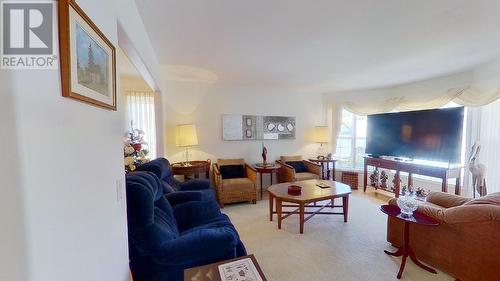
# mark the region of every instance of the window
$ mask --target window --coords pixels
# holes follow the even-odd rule
[[[367,116],[357,116],[344,109],[342,111],[342,121],[339,136],[337,140],[336,155],[339,159],[338,166],[341,168],[363,168],[366,143],[367,120]]]
[[[152,159],[156,158],[156,134],[155,113],[154,92],[146,92],[126,91],[126,118],[127,124],[133,124],[133,128],[144,131],[144,141],[147,142],[147,148],[149,151],[148,158]]]

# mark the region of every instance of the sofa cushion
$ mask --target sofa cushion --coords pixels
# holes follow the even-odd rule
[[[250,179],[246,178],[235,178],[233,179],[223,179],[223,182],[222,180],[224,190],[242,190],[251,189],[255,188],[253,183]]]
[[[137,171],[148,171],[154,173],[160,180],[164,180],[168,177],[172,176],[172,172],[171,169],[170,164],[167,159],[163,158],[158,158],[143,164],[137,167]]]
[[[313,179],[319,179],[319,176],[316,174],[308,172],[305,172],[301,173],[296,173],[295,177],[296,181],[299,181]]]
[[[480,198],[474,199],[465,203],[464,205],[480,205],[484,204],[491,205],[495,205],[500,206],[500,192],[496,192]]]
[[[165,194],[169,193],[171,188],[175,191],[179,191],[179,187],[180,183],[173,177],[171,166],[168,160],[164,158],[158,158],[146,163],[141,165],[137,167],[137,171],[146,171],[154,173],[160,180],[164,183],[163,190]]]
[[[450,194],[442,192],[430,192],[430,193],[427,197],[427,201],[435,204],[445,208],[449,208],[462,205],[470,200],[469,198],[458,196],[459,195]]]
[[[244,178],[245,176],[244,166],[240,164],[238,165],[228,165],[220,166],[220,171],[222,178],[223,179],[227,179]]]
[[[227,227],[227,226],[234,227],[231,222],[229,218],[226,214],[221,214],[221,215],[208,222],[206,222],[202,225],[197,226],[184,230],[181,234],[181,235],[185,235],[197,230],[210,228]]]
[[[289,161],[285,163],[287,164],[294,168],[295,172],[297,173],[301,173],[308,172],[308,170],[303,161]]]
[[[127,221],[130,241],[134,244],[135,250],[142,255],[146,255],[153,254],[158,247],[166,241],[177,238],[179,234],[172,208],[162,194],[161,189],[155,181],[151,181],[147,174],[139,174],[127,175],[126,179],[127,209]]]

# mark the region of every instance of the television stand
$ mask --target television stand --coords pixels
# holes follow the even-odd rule
[[[410,161],[402,161],[393,159],[389,159],[368,157],[364,157],[364,192],[366,192],[368,180],[368,166],[373,166],[371,167],[386,169],[395,171],[395,190],[394,192],[397,198],[400,192],[400,172],[408,173],[408,186],[413,186],[413,174],[415,174],[442,179],[441,191],[448,193],[447,179],[454,178],[456,179],[455,186],[455,194],[460,196],[460,184],[462,168],[461,166],[450,166],[448,167],[428,165],[417,163]],[[374,188],[379,189],[378,184]]]

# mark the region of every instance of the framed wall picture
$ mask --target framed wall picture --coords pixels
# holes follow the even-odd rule
[[[287,140],[295,139],[296,129],[296,118],[292,116],[264,116],[250,115],[228,114],[222,114],[222,120],[223,140],[282,140],[289,139]]]
[[[59,0],[59,29],[62,95],[71,98],[97,106],[111,110],[116,110],[116,55],[114,46],[83,11],[73,0]]]

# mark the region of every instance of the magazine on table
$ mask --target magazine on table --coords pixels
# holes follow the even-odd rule
[[[263,281],[256,267],[251,258],[243,258],[245,259],[238,260],[231,262],[219,265],[218,267],[220,275],[222,281]]]

